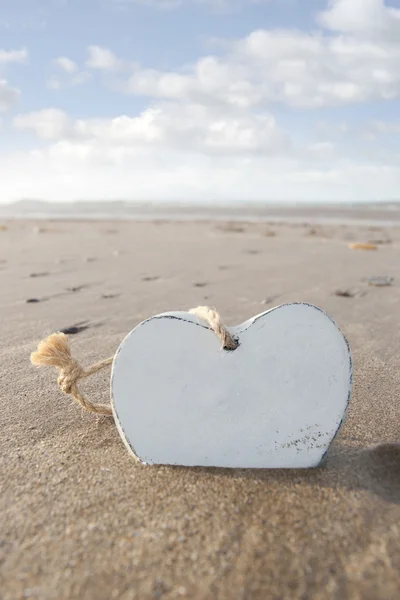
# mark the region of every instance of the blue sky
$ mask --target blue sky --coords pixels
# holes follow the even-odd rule
[[[3,0],[0,15],[0,171],[2,182],[1,203],[28,197],[65,201],[78,199],[187,200],[199,201],[232,200],[282,201],[383,200],[400,198],[400,0],[235,0]]]

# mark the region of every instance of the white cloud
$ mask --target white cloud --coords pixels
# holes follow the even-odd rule
[[[55,76],[50,77],[46,82],[47,87],[54,90],[61,90],[70,87],[74,87],[88,82],[92,77],[91,73],[87,71],[82,71],[75,74],[67,79],[60,79],[59,77]]]
[[[334,122],[318,121],[316,125],[316,130],[320,133],[326,135],[330,135],[345,134],[349,132],[350,128],[349,124],[343,121],[338,123]]]
[[[62,56],[53,60],[53,64],[60,70],[62,71],[62,74],[52,75],[46,82],[47,87],[54,90],[61,90],[67,88],[74,87],[86,83],[92,78],[92,74],[88,71],[80,71],[78,64],[67,57]]]
[[[50,140],[57,139],[68,133],[71,121],[63,110],[52,108],[15,116],[13,122],[14,127],[19,130],[33,130],[39,138],[48,139]]]
[[[289,201],[294,200],[315,201],[395,199],[400,187],[400,171],[398,163],[385,165],[336,163],[331,166],[317,165],[314,161],[284,158],[273,158],[266,160],[264,156],[256,155],[246,158],[238,156],[232,157],[208,155],[190,152],[178,152],[145,145],[108,147],[107,154],[99,144],[75,143],[68,141],[59,141],[44,150],[38,150],[32,153],[10,156],[0,161],[0,169],[2,173],[2,198],[7,201],[24,197],[34,197],[62,201],[74,199],[114,199],[168,201],[199,201],[211,203],[218,201]]]
[[[13,107],[18,100],[20,96],[20,91],[16,88],[12,87],[7,81],[6,79],[0,79],[0,111],[3,112],[7,111]]]
[[[332,30],[347,33],[355,34],[372,38],[384,38],[393,37],[394,40],[398,42],[400,31],[400,9],[393,8],[386,5],[384,0],[332,0],[330,8],[321,14],[319,19],[322,25]]]
[[[113,52],[106,48],[100,46],[94,45],[90,45],[88,48],[88,53],[89,55],[86,64],[89,68],[102,70],[109,71],[116,70],[122,68],[124,64],[123,61],[119,60]]]
[[[321,159],[324,160],[328,158],[334,158],[335,148],[334,144],[330,142],[316,142],[309,146],[308,150],[313,159],[317,160],[317,161]]]
[[[242,38],[221,44],[219,56],[203,56],[193,64],[171,71],[143,68],[117,56],[108,48],[90,45],[87,67],[102,71],[102,80],[109,78],[115,86],[116,71],[123,91],[146,97],[146,108],[139,114],[91,119],[72,118],[64,111],[54,108],[18,115],[13,121],[15,130],[34,133],[40,140],[35,150],[1,160],[0,171],[6,175],[1,188],[11,199],[29,195],[63,199],[82,198],[114,198],[166,200],[214,199],[285,200],[359,200],[396,198],[400,185],[399,158],[379,145],[361,143],[360,127],[346,123],[329,124],[321,122],[303,135],[301,119],[307,109],[307,119],[320,107],[338,107],[367,101],[395,99],[400,96],[400,36],[396,36],[399,11],[389,9],[381,0],[334,0],[318,18],[326,30],[313,32],[259,29]],[[301,137],[283,128],[285,110],[278,121],[272,113],[275,102],[294,108]],[[64,63],[64,82],[59,72],[51,85],[63,87],[84,74]],[[397,133],[397,125],[380,122],[367,125],[365,135],[375,136],[386,132]]]
[[[371,120],[362,127],[360,133],[362,139],[371,142],[376,140],[379,136],[386,135],[395,135],[395,136],[400,134],[400,121],[396,122],[375,120]]]
[[[26,49],[14,50],[8,50],[0,49],[0,65],[6,65],[12,63],[25,63],[28,59],[28,53]]]
[[[269,114],[248,115],[241,112],[211,111],[200,105],[189,105],[183,106],[172,103],[152,107],[144,111],[137,117],[122,116],[111,119],[101,119],[73,120],[63,111],[53,108],[16,116],[13,121],[15,128],[22,130],[32,130],[39,138],[57,141],[66,141],[70,144],[86,144],[89,148],[93,143],[107,158],[107,153],[115,148],[126,149],[133,149],[144,144],[176,150],[224,155],[238,155],[258,153],[267,155],[287,152],[290,146],[289,140],[279,129],[274,118]]]
[[[391,134],[391,133],[398,134],[400,133],[400,122],[385,122],[377,120],[373,120],[369,125],[371,129],[378,133]]]
[[[67,73],[72,74],[76,73],[79,69],[78,65],[73,61],[67,57],[62,56],[55,59],[54,62],[55,65]]]
[[[262,106],[272,102],[280,102],[293,107],[312,108],[343,105],[378,99],[394,99],[400,95],[400,36],[395,40],[370,40],[355,33],[351,35],[327,35],[297,31],[261,29],[233,42],[223,56],[203,56],[189,70],[168,72],[137,68],[125,84],[126,92],[134,94],[214,105],[219,103],[232,106],[249,107]],[[397,18],[389,12],[389,18],[397,22]]]
[[[32,195],[52,199],[56,193],[58,200],[113,198],[136,200],[261,200],[345,200],[392,199],[397,195],[400,183],[400,170],[395,162],[374,162],[365,155],[352,160],[327,140],[301,145],[293,144],[269,113],[253,114],[245,109],[224,109],[199,105],[170,102],[154,105],[135,117],[124,115],[110,119],[72,119],[63,111],[54,108],[17,116],[14,120],[15,129],[25,131],[30,130],[49,145],[0,163],[0,168],[5,175],[3,192],[9,199]],[[16,177],[17,165],[20,172],[24,171],[24,178]]]
[[[5,112],[11,109],[17,102],[21,94],[19,89],[11,85],[6,78],[0,76],[0,112]],[[26,49],[14,50],[8,50],[0,49],[0,69],[4,70],[9,65],[13,63],[25,63],[28,58],[28,53]]]

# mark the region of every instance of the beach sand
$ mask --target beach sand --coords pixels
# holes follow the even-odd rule
[[[400,597],[400,367],[399,305],[400,299],[400,227],[376,228],[330,225],[179,223],[2,221],[0,234],[1,378],[0,447],[0,595],[2,600],[33,599],[128,600],[187,598],[210,600],[354,599],[393,600]],[[140,321],[159,312],[189,309],[203,303],[217,307],[226,323],[234,325],[277,304],[303,300],[320,306],[334,318],[350,341],[355,365],[353,396],[346,424],[331,449],[325,466],[315,470],[273,471],[147,467],[136,464],[125,449],[112,419],[85,413],[57,388],[55,369],[36,370],[28,359],[42,337],[64,328],[83,323],[81,331],[70,337],[74,355],[85,365],[113,354],[124,336]],[[88,379],[83,386],[89,397],[100,402],[108,400],[109,371]],[[382,275],[395,277],[393,286],[371,287],[365,278]],[[378,241],[378,251],[352,251],[348,242]],[[347,291],[350,297],[335,294]]]

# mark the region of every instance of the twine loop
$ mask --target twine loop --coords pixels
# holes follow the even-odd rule
[[[88,377],[113,363],[114,356],[110,357],[92,365],[85,369],[72,357],[68,337],[63,333],[54,333],[39,343],[37,350],[31,354],[31,363],[39,367],[46,366],[55,366],[59,371],[57,382],[59,387],[65,394],[70,395],[79,403],[84,410],[98,414],[112,416],[112,410],[109,405],[91,402],[79,391],[78,382],[83,379]],[[232,351],[239,347],[239,342],[222,323],[219,313],[214,309],[207,307],[201,306],[188,312],[205,321],[212,331],[217,335],[221,342],[222,349]]]
[[[232,335],[222,322],[219,314],[216,310],[206,306],[201,306],[190,310],[189,313],[197,316],[206,322],[221,341],[222,349],[231,351],[236,349],[239,345],[238,340],[232,336]]]

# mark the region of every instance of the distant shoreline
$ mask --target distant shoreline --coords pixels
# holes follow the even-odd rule
[[[23,201],[10,205],[0,205],[0,219],[95,221],[151,221],[155,222],[166,221],[184,222],[193,221],[228,221],[312,224],[346,224],[371,226],[376,225],[385,226],[400,225],[400,203],[342,204],[309,205],[265,205],[245,204],[215,205],[143,204],[132,204],[121,202],[103,202],[62,204],[33,201]]]

